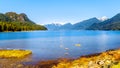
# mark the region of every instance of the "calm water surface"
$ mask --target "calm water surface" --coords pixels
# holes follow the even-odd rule
[[[120,31],[34,31],[32,32],[1,32],[0,35],[0,48],[8,48],[15,49],[28,49],[33,51],[32,59],[34,60],[49,59],[54,59],[66,57],[69,58],[76,58],[82,55],[90,54],[95,53],[101,52],[106,50],[116,48],[120,48]],[[75,46],[75,44],[80,44],[81,46],[79,47]]]

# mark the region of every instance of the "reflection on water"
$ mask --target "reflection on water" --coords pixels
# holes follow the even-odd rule
[[[27,49],[32,50],[33,52],[32,58],[35,60],[42,59],[54,59],[64,57],[74,58],[78,57],[82,55],[88,54],[95,53],[107,50],[108,49],[116,48],[120,47],[120,41],[119,43],[120,37],[120,32],[118,31],[36,31],[34,32],[6,32],[0,33],[0,48],[6,48]],[[74,46],[77,45],[80,44],[80,46]]]

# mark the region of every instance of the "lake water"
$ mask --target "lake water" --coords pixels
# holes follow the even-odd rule
[[[32,50],[33,54],[32,55],[32,59],[35,60],[53,59],[62,58],[76,58],[82,55],[85,55],[95,53],[101,52],[109,49],[120,48],[120,31],[34,31],[32,32],[1,32],[0,35],[0,48],[21,49],[27,49]],[[75,46],[76,44],[80,44],[82,46]]]

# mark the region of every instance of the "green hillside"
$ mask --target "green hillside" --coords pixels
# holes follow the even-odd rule
[[[19,14],[18,14],[14,12],[8,12],[4,14],[0,13],[0,32],[9,31],[24,31],[37,30],[47,30],[47,28],[41,25],[38,25],[33,22],[28,18],[26,14],[23,13]]]

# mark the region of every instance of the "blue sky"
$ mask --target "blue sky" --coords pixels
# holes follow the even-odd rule
[[[99,17],[105,16],[109,17],[109,18],[113,16],[118,13],[120,13],[120,0],[0,0],[0,12],[3,13],[10,12],[10,11],[18,13],[26,13],[31,20],[39,24],[56,23],[67,23],[69,22],[74,23],[87,19],[94,17],[101,18]]]

